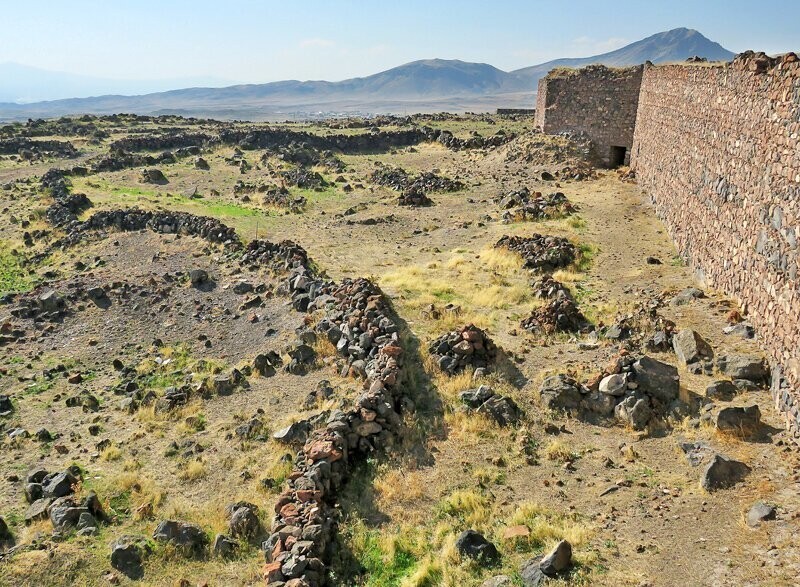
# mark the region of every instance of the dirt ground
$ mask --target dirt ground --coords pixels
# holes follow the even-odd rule
[[[417,367],[418,414],[407,417],[408,441],[392,453],[369,461],[341,500],[343,553],[333,564],[336,585],[477,585],[501,573],[520,586],[519,565],[565,537],[573,543],[576,571],[552,584],[660,586],[794,585],[800,575],[800,477],[797,446],[788,444],[767,389],[743,392],[722,405],[759,405],[764,429],[757,438],[743,440],[718,434],[710,424],[692,425],[689,418],[641,434],[610,421],[595,424],[541,407],[539,388],[547,374],[568,373],[585,382],[617,354],[618,343],[601,338],[594,344],[583,334],[529,335],[519,324],[538,305],[529,284],[535,277],[516,256],[492,248],[503,235],[547,234],[567,237],[583,250],[584,262],[554,273],[569,288],[585,316],[598,328],[656,298],[667,300],[685,288],[698,286],[638,187],[610,169],[582,181],[540,179],[564,167],[557,151],[516,140],[498,148],[452,151],[435,142],[374,154],[340,154],[345,171],[319,170],[331,186],[322,191],[291,189],[309,200],[303,213],[287,213],[234,194],[236,181],[271,182],[281,162],[259,165],[244,173],[226,162],[235,149],[221,145],[202,153],[211,170],[197,170],[189,157],[159,167],[170,181],[161,187],[140,183],[140,168],[72,177],[72,193],[85,193],[94,205],[83,218],[99,210],[133,206],[214,216],[236,229],[242,239],[294,240],[330,278],[369,277],[384,290],[418,350],[410,355]],[[358,383],[339,377],[323,347],[314,370],[302,376],[279,371],[272,377],[250,376],[245,390],[192,402],[169,414],[118,409],[116,360],[166,382],[196,372],[224,372],[250,363],[257,353],[286,350],[304,320],[278,292],[254,310],[242,310],[232,285],[244,279],[275,293],[281,278],[241,268],[225,248],[194,238],[145,232],[110,233],[64,251],[52,251],[31,270],[15,270],[13,283],[22,290],[66,292],[118,283],[109,307],[77,302],[59,323],[25,324],[34,335],[0,348],[0,393],[12,397],[16,410],[0,423],[0,512],[18,544],[41,543],[0,559],[0,585],[134,584],[109,566],[109,544],[122,534],[150,534],[161,519],[174,518],[198,523],[212,536],[225,530],[224,506],[242,499],[256,504],[266,527],[293,449],[271,439],[272,433],[298,419],[346,402]],[[94,536],[47,539],[53,530],[48,520],[25,525],[24,477],[35,467],[59,472],[74,463],[85,470],[82,491],[95,490],[114,518]],[[263,556],[257,545],[244,545],[235,560],[188,560],[160,550],[146,561],[144,584],[260,585]],[[427,344],[442,333],[469,322],[486,329],[507,360],[484,381],[442,375],[426,352]],[[0,185],[16,181],[13,190],[0,190],[0,252],[20,247],[22,228],[8,218],[36,213],[31,226],[52,231],[40,212],[50,202],[35,178],[51,167],[77,164],[59,159],[30,165],[5,159],[0,167]],[[706,287],[704,297],[681,306],[664,303],[657,311],[679,327],[697,330],[718,355],[734,352],[759,353],[758,343],[722,333],[735,302]],[[412,173],[433,171],[465,183],[463,191],[430,194],[433,207],[398,207],[396,190],[376,185],[369,177],[379,164],[398,166]],[[571,217],[505,224],[496,197],[524,187],[545,194],[561,190],[578,211]],[[753,471],[736,487],[709,493],[699,486],[702,466],[692,466],[678,444],[696,441],[749,465]],[[457,393],[485,382],[515,399],[526,415],[517,427],[501,428],[461,409]],[[452,554],[454,537],[467,526],[477,528],[498,545],[504,558],[499,568],[481,568]],[[529,137],[531,122],[477,119],[452,122],[457,135],[492,134],[501,128]],[[679,366],[681,397],[698,397],[720,374],[696,375]],[[777,505],[777,518],[751,529],[744,519],[755,501]],[[307,408],[305,397],[324,379],[337,390],[325,405]],[[98,411],[65,406],[65,400],[83,391],[99,398]],[[187,282],[189,270],[206,269],[215,285],[202,292]],[[50,430],[54,441],[6,437],[15,428]],[[256,416],[264,425],[257,437],[241,439],[235,429]],[[435,318],[430,308],[458,305],[461,313]],[[528,524],[528,541],[508,537],[508,529]],[[647,353],[663,362],[679,365],[675,353]],[[0,306],[0,323],[10,319],[11,304]],[[48,380],[42,372],[61,366],[64,372]],[[254,165],[262,151],[244,151]],[[82,373],[81,383],[68,383],[67,375]],[[153,508],[147,516],[136,512],[145,503]],[[126,134],[117,126],[111,138]]]

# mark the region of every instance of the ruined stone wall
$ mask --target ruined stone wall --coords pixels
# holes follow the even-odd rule
[[[798,277],[800,222],[800,63],[792,53],[773,60],[762,54],[745,53],[726,65],[688,65],[646,66],[641,87],[632,159],[638,182],[649,195],[678,248],[706,283],[737,298],[746,310],[774,364],[773,393],[778,409],[784,412],[788,427],[800,430],[800,287]]]
[[[535,115],[535,109],[519,108],[497,108],[496,113],[498,115],[511,115],[530,116]]]
[[[595,155],[603,164],[610,165],[614,163],[611,151],[612,146],[624,147],[626,151],[625,158],[626,163],[633,143],[634,129],[643,67],[611,68],[600,65],[595,65],[576,70],[560,68],[552,71],[539,81],[536,106],[535,125],[545,133],[554,134],[564,132],[585,133],[593,143]]]

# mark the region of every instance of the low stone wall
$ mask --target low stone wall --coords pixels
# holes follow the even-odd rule
[[[496,113],[497,115],[506,116],[514,115],[525,116],[535,116],[535,109],[521,108],[497,108]]]
[[[285,489],[277,501],[269,536],[262,546],[267,563],[263,570],[267,585],[295,585],[299,587],[318,587],[326,583],[326,566],[330,546],[335,537],[336,497],[351,475],[351,464],[371,452],[384,450],[394,443],[401,422],[400,407],[409,404],[399,379],[403,350],[400,344],[399,328],[394,321],[388,302],[378,287],[366,279],[345,279],[339,284],[321,281],[303,263],[298,263],[287,279],[286,288],[290,293],[295,307],[307,306],[308,312],[323,311],[325,316],[314,326],[317,332],[328,339],[347,360],[341,375],[363,378],[363,389],[350,410],[333,412],[325,426],[313,432],[297,455]]]
[[[67,141],[53,140],[34,140],[27,138],[18,137],[0,140],[0,155],[20,155],[27,151],[32,155],[42,156],[43,155],[51,155],[59,157],[77,157],[78,151],[73,144]]]
[[[680,251],[702,281],[736,298],[747,312],[773,362],[773,391],[777,408],[785,414],[786,426],[800,432],[800,284],[798,280],[798,239],[800,235],[800,62],[793,53],[774,59],[749,52],[724,65],[688,64],[644,67],[631,161],[641,187],[647,192]]]
[[[627,163],[633,140],[639,94],[643,68],[639,66],[624,68],[609,68],[599,64],[579,69],[558,68],[553,70],[545,77],[539,80],[536,108],[535,123],[538,128],[547,134],[570,133],[583,133],[592,141],[596,158],[604,164],[612,166]],[[613,147],[626,149],[614,152]]]

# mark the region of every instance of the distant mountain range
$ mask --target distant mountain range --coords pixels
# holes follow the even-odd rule
[[[200,86],[229,86],[236,82],[207,76],[203,77],[186,77],[155,80],[109,79],[47,70],[11,62],[0,63],[0,102],[28,103],[68,98],[96,96],[106,94],[140,94],[165,91],[179,87]]]
[[[555,66],[579,67],[599,63],[612,66],[637,65],[649,60],[655,63],[681,61],[696,55],[715,61],[728,61],[735,55],[693,29],[680,28],[656,34],[612,52],[584,58],[566,58],[507,72],[486,64],[436,59],[417,61],[366,77],[335,82],[319,81],[289,81],[221,87],[195,87],[133,96],[115,95],[57,100],[24,104],[0,103],[0,119],[24,119],[30,117],[49,117],[81,113],[104,114],[127,112],[143,114],[179,114],[189,116],[263,120],[312,115],[316,113],[400,113],[442,111],[487,110],[499,107],[533,107],[537,81]],[[0,87],[4,87],[6,73],[0,66]]]

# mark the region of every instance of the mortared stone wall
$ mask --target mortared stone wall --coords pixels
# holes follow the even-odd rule
[[[562,68],[555,69],[539,80],[535,117],[535,126],[547,134],[556,134],[564,132],[585,134],[592,141],[595,158],[605,165],[611,166],[627,163],[632,146],[643,67],[610,68],[600,65],[593,65],[578,70]],[[619,151],[620,160],[614,161],[613,147],[624,148],[624,152]]]
[[[727,64],[646,65],[642,79],[631,159],[639,184],[650,198],[681,254],[691,264],[701,281],[736,298],[745,309],[773,363],[773,397],[789,428],[800,432],[800,281],[798,275],[800,228],[800,62],[793,53],[771,59],[762,53],[746,52]]]

